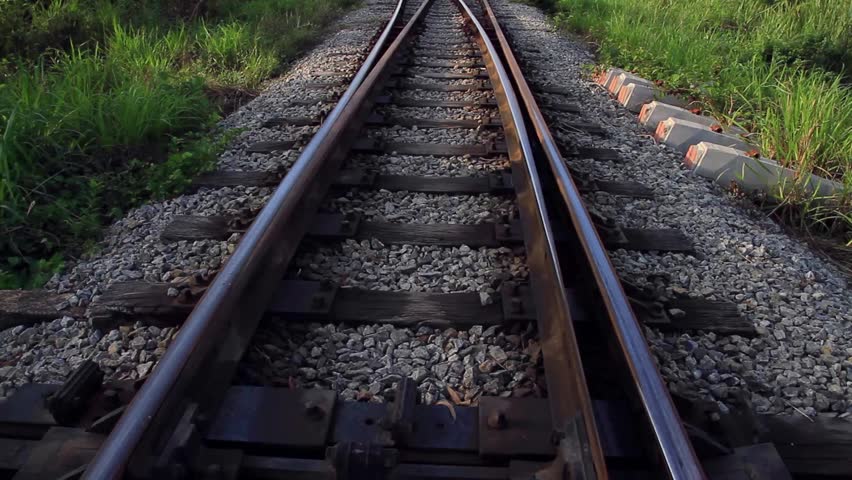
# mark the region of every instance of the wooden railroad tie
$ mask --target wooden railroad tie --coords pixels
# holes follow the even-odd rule
[[[279,316],[291,321],[310,321],[360,323],[387,323],[402,327],[424,325],[443,327],[455,326],[464,328],[474,325],[498,325],[536,321],[536,312],[530,288],[526,283],[503,282],[499,294],[491,295],[489,303],[483,305],[483,298],[476,292],[440,293],[367,290],[358,288],[342,288],[325,281],[282,280],[274,300],[267,310],[268,315]],[[168,297],[169,288],[177,288],[172,284],[131,281],[112,284],[90,307],[89,316],[96,328],[109,329],[121,324],[128,324],[139,321],[161,325],[172,325],[181,323],[192,309],[200,294]],[[659,303],[664,312],[678,309],[679,315],[646,314],[641,308],[636,310],[640,321],[665,330],[709,330],[724,334],[755,335],[753,324],[739,314],[734,304],[696,299],[674,299]],[[586,324],[592,320],[577,315],[573,321]],[[576,302],[576,294],[568,289],[569,303]]]
[[[461,128],[469,129],[484,128],[502,128],[502,121],[497,117],[485,117],[481,119],[458,119],[410,118],[384,115],[373,113],[366,120],[366,124],[370,126],[393,126],[427,128],[442,128],[446,129]],[[274,117],[264,122],[261,127],[270,128],[282,126],[315,126],[320,125],[322,119],[310,117]],[[265,152],[255,152],[256,147],[252,146],[252,153],[267,153]]]
[[[363,169],[352,168],[341,171],[334,184],[335,187],[351,187],[425,193],[478,194],[480,193],[507,194],[515,192],[511,175],[505,172],[484,176],[464,176],[454,177],[387,175],[373,173]],[[238,186],[271,187],[281,182],[281,175],[274,172],[250,171],[230,171],[224,170],[202,174],[193,181],[193,187],[217,188]],[[583,192],[601,191],[612,194],[640,198],[654,198],[653,191],[640,183],[634,182],[591,180],[581,181],[578,175],[574,175],[577,187]]]
[[[388,95],[376,97],[375,104],[380,105],[390,104],[403,107],[430,107],[453,108],[497,108],[497,101],[486,99],[482,100],[460,101],[417,99]]]
[[[463,68],[484,68],[485,65],[480,61],[465,61],[455,62],[448,60],[439,60],[431,59],[429,60],[409,60],[403,61],[400,65],[403,67],[419,67],[442,68],[452,68],[456,67]]]
[[[307,232],[309,238],[320,241],[337,241],[348,238],[359,240],[374,238],[386,244],[400,244],[445,246],[496,247],[508,245],[523,245],[523,229],[519,221],[514,220],[509,223],[455,224],[422,224],[363,221],[358,214],[321,213],[316,215]],[[609,227],[598,230],[607,248],[646,251],[665,251],[694,253],[694,244],[681,231],[673,229],[641,229]],[[226,239],[232,234],[243,230],[247,220],[235,217],[180,215],[164,228],[161,238],[164,243],[183,240]],[[554,233],[558,242],[566,240],[569,234],[566,225],[554,224]]]
[[[397,81],[388,83],[386,88],[391,89],[419,90],[430,91],[457,92],[490,91],[494,88],[488,80],[480,80],[474,83],[468,84],[458,84],[436,83],[420,82],[413,80],[400,79]]]
[[[483,144],[445,144],[402,142],[385,142],[372,138],[363,138],[356,141],[352,148],[352,153],[369,153],[373,154],[392,153],[403,155],[446,156],[462,156],[467,155],[479,157],[485,157],[508,153],[505,142],[491,142]]]
[[[430,78],[433,79],[458,80],[473,80],[471,79],[485,80],[489,79],[488,73],[482,72],[473,73],[459,72],[433,72],[413,73],[407,72],[404,70],[399,70],[392,73],[393,76],[404,79]]]
[[[41,322],[53,320],[65,315],[80,317],[84,312],[84,308],[69,306],[68,302],[72,295],[71,293],[57,293],[45,290],[0,290],[0,331],[20,325],[27,326]]]

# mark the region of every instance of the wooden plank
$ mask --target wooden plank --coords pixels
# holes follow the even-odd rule
[[[332,309],[332,318],[337,321],[359,323],[388,323],[399,326],[418,326],[423,325],[448,327],[454,325],[468,326],[501,324],[503,320],[502,308],[499,303],[483,306],[478,293],[452,293],[390,292],[345,288],[340,288],[337,293]]]
[[[426,193],[470,194],[489,193],[497,195],[510,194],[514,192],[510,173],[493,174],[486,176],[470,176],[448,177],[426,176],[380,175],[360,169],[349,169],[341,171],[335,182],[335,186],[340,186]]]
[[[604,160],[617,161],[621,159],[618,151],[607,148],[600,148],[578,147],[576,149],[576,153],[569,153],[570,156],[581,158],[591,158],[597,160]]]
[[[267,311],[268,315],[284,316],[290,321],[325,321],[348,322],[385,323],[401,326],[431,325],[436,326],[499,324],[503,322],[503,313],[499,298],[492,304],[483,306],[478,293],[451,293],[391,292],[332,287],[331,302],[314,309],[315,305],[304,292],[321,291],[317,288],[304,290],[301,284],[320,283],[284,280]],[[113,328],[119,324],[140,321],[166,325],[182,322],[192,309],[196,300],[192,299],[181,302],[166,294],[172,285],[165,283],[121,282],[111,285],[99,300],[96,315],[92,317],[96,328]],[[306,301],[294,301],[293,288],[298,298]]]
[[[479,52],[473,53],[466,53],[462,54],[458,53],[444,53],[440,50],[432,52],[427,56],[432,59],[455,60],[472,59],[476,59],[481,61],[482,57]]]
[[[471,39],[467,36],[457,30],[454,32],[456,33],[446,32],[441,35],[440,40],[420,36],[413,44],[414,47],[422,46],[426,46],[444,49],[446,50],[465,49],[474,49],[475,47]]]
[[[295,145],[296,141],[294,140],[287,140],[283,141],[264,141],[255,143],[248,147],[246,151],[248,153],[260,153],[265,154],[289,150]]]
[[[615,195],[619,195],[640,198],[654,198],[654,191],[642,184],[637,182],[607,181],[597,180],[594,182],[600,192],[601,191]]]
[[[460,156],[467,155],[481,157],[496,154],[506,154],[507,152],[505,144],[499,144],[495,145],[487,144],[443,144],[421,143],[395,142],[387,142],[377,143],[370,150],[369,145],[356,143],[354,150],[359,151],[365,151],[371,153],[382,152],[395,153],[401,155],[446,156]],[[360,149],[366,145],[367,149]]]
[[[72,294],[68,293],[61,294],[41,289],[35,290],[0,290],[0,330],[22,325],[27,326],[46,321],[51,321],[66,315],[77,316],[84,312],[82,308],[65,306],[61,311],[56,308],[62,305],[66,305]]]
[[[490,193],[494,190],[492,186],[492,177],[443,177],[421,176],[387,175],[377,175],[375,181],[374,188],[395,191],[405,191],[429,193],[444,193],[467,194]]]
[[[226,239],[231,233],[229,225],[230,217],[220,216],[176,215],[173,219],[163,230],[161,234],[161,242],[166,243],[183,240],[216,239]]]
[[[168,297],[168,292],[174,285],[167,283],[148,283],[140,281],[112,283],[92,304],[89,309],[88,314],[94,328],[105,330],[111,329],[121,324],[129,324],[138,321],[154,324],[173,325],[182,322],[189,314],[194,306],[196,299],[183,297]]]
[[[436,72],[416,72],[412,73],[402,73],[401,75],[411,78],[428,78],[435,79],[458,80],[487,79],[489,78],[488,74],[484,72],[473,73],[455,72],[448,72],[444,73]]]
[[[378,222],[362,222],[355,236],[358,240],[375,238],[386,244],[428,245],[445,246],[496,247],[500,245],[495,236],[495,224],[490,223],[469,225],[439,224],[405,224]]]
[[[622,228],[627,241],[625,243],[613,241],[605,241],[607,248],[613,249],[622,248],[629,250],[646,251],[661,251],[694,253],[694,246],[691,240],[684,233],[679,230],[673,229],[640,229]]]
[[[417,50],[420,55],[434,58],[431,53],[437,53],[444,52],[451,50],[458,54],[479,54],[479,49],[471,48],[469,44],[463,44],[449,45],[428,43],[424,44],[417,44],[411,46],[412,50]]]
[[[412,67],[448,68],[460,67],[463,68],[480,68],[485,67],[483,63],[478,61],[470,62],[455,62],[447,60],[429,60],[411,59],[406,62],[402,63],[403,66]]]
[[[360,240],[368,239],[376,239],[386,244],[397,244],[454,246],[467,245],[473,247],[498,247],[500,243],[495,234],[496,224],[491,223],[477,224],[424,224],[379,222],[363,221],[358,218],[345,218],[340,214],[318,214],[313,218],[307,235],[312,239],[318,241],[336,241],[348,237]]]
[[[501,194],[510,193],[513,188],[510,181],[506,182],[506,175],[443,177],[427,176],[379,175],[360,169],[341,170],[333,185],[339,187],[343,186],[427,193],[443,193],[466,194],[490,193]],[[275,186],[281,181],[275,173],[267,172],[216,171],[199,176],[193,182],[193,186],[218,188],[229,186]]]
[[[320,290],[317,286],[293,294],[293,286],[282,280],[281,290],[268,310],[270,314],[287,314],[292,320],[317,320],[367,322],[383,322],[405,325],[423,321],[420,315],[425,315],[441,324],[458,322],[485,323],[502,323],[509,320],[524,321],[535,318],[535,305],[525,302],[526,315],[504,318],[502,296],[494,295],[494,304],[481,307],[478,294],[437,294],[394,292],[377,292],[343,288],[336,289],[334,302],[315,311],[311,306],[310,292]],[[131,281],[111,284],[89,310],[95,328],[113,328],[118,324],[140,321],[170,325],[181,321],[189,314],[201,292],[194,296],[169,297],[167,293],[172,284]],[[690,313],[698,311],[687,304],[674,301],[666,304],[666,308],[682,307],[688,314],[673,319],[672,324],[666,326],[653,322],[654,327],[684,330],[691,329],[700,323]],[[743,330],[732,329],[733,322],[711,318],[712,309],[701,309],[705,318],[700,319],[702,329],[724,333],[749,334]],[[481,238],[485,238],[485,228],[479,225]],[[696,299],[690,301],[694,305],[707,301]],[[295,282],[300,285],[320,282]],[[717,303],[722,311],[729,308]],[[425,231],[423,235],[435,235]]]
[[[481,120],[471,119],[439,119],[417,118],[409,118],[389,116],[371,116],[367,123],[371,125],[394,126],[428,128],[461,129],[494,128],[502,128],[502,123],[499,118],[487,117]]]
[[[388,86],[391,88],[432,91],[440,91],[449,92],[460,91],[465,92],[492,90],[491,82],[478,82],[474,84],[451,84],[429,83],[404,80]]]
[[[604,135],[607,131],[600,125],[595,123],[574,121],[556,120],[553,124],[558,128],[565,130],[570,130],[583,132],[596,135]]]
[[[794,476],[810,478],[824,475],[820,478],[852,478],[852,462],[849,457],[852,450],[852,421],[847,418],[838,418],[825,415],[809,418],[798,415],[790,416],[775,416],[761,415],[757,417],[765,430],[758,435],[762,442],[772,442],[789,470]]]
[[[699,298],[684,298],[665,301],[665,308],[668,312],[672,323],[653,324],[663,330],[704,330],[726,335],[735,334],[750,337],[757,335],[753,323],[741,314],[736,304],[725,301],[716,301]],[[677,314],[672,314],[673,310]]]
[[[478,144],[441,144],[419,143],[391,142],[384,143],[384,150],[388,152],[394,152],[400,155],[446,156],[461,156],[465,155],[478,156],[487,156],[490,152],[486,145]]]
[[[497,108],[496,102],[492,100],[466,101],[452,101],[421,99],[413,99],[397,97],[388,97],[387,103],[403,107],[428,107],[451,108]]]
[[[375,182],[377,175],[373,172],[363,169],[353,168],[340,170],[336,179],[333,185],[334,187],[367,188],[375,188]]]
[[[495,235],[495,224],[491,223],[468,225],[446,224],[418,224],[353,221],[344,218],[342,214],[332,213],[316,214],[307,233],[310,238],[323,241],[338,240],[343,238],[370,239],[374,238],[386,244],[401,244],[451,246],[467,245],[473,247],[487,246],[494,247],[501,245]],[[175,217],[171,223],[166,226],[161,235],[161,240],[165,243],[182,240],[225,239],[234,231],[227,216],[200,216],[182,215]]]

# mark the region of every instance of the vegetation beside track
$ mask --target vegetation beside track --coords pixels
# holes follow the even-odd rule
[[[601,62],[637,72],[649,79],[660,80],[668,90],[694,100],[701,107],[728,123],[738,125],[756,134],[756,139],[767,155],[796,170],[803,182],[812,173],[841,182],[846,190],[836,201],[826,204],[801,193],[786,198],[782,210],[801,227],[826,231],[840,235],[852,247],[852,160],[852,37],[852,2],[847,0],[568,0],[529,0],[553,13],[558,24],[569,30],[589,36],[597,45]]]
[[[40,286],[69,256],[90,248],[105,224],[145,200],[173,195],[186,185],[194,175],[213,166],[223,140],[214,140],[212,126],[233,99],[252,91],[315,38],[320,29],[356,0],[0,0],[0,288]]]

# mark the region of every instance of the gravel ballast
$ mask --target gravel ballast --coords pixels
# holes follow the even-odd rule
[[[495,223],[501,220],[502,215],[510,215],[514,209],[514,200],[486,194],[474,195],[441,195],[400,191],[394,192],[382,190],[373,192],[369,191],[351,191],[327,200],[321,210],[336,213],[357,213],[361,215],[362,220],[378,222],[430,224],[464,224]]]
[[[363,325],[357,326],[310,324],[306,325],[268,322],[259,332],[241,367],[239,378],[243,383],[330,389],[337,391],[343,399],[377,402],[391,401],[398,383],[406,376],[417,382],[421,403],[429,405],[443,400],[464,404],[475,404],[479,395],[526,396],[541,392],[537,365],[541,349],[532,330],[505,331],[498,327],[474,326],[467,330],[439,329],[423,326],[415,328],[397,328],[390,325]]]
[[[479,395],[519,396],[544,395],[546,388],[538,382],[540,353],[533,325],[509,331],[496,327],[477,326],[464,330],[416,325],[409,327],[386,325],[287,324],[286,319],[266,318],[241,365],[241,381],[253,384],[335,389],[343,399],[379,402],[390,401],[402,378],[408,377],[417,383],[421,403],[432,404],[443,400],[457,404],[475,404]],[[335,245],[303,243],[290,269],[290,276],[306,280],[329,281],[341,287],[391,292],[476,293],[482,305],[495,303],[500,286],[506,281],[524,281],[528,274],[523,249],[389,245],[375,240],[346,240]],[[363,221],[403,224],[473,224],[497,222],[515,210],[513,198],[490,195],[452,195],[405,192],[352,190],[328,196],[321,211],[360,214]],[[348,159],[347,166],[382,174],[443,176],[486,175],[508,166],[506,158],[401,156],[391,153],[383,155],[358,155]],[[475,129],[411,128],[390,126],[367,128],[367,134],[377,139],[414,143],[479,144],[500,137],[497,130]],[[404,108],[385,106],[378,109],[381,113],[406,118],[470,118],[478,120],[497,111],[493,109]],[[465,99],[471,98],[454,92],[394,91],[401,98]],[[439,69],[408,68],[405,75],[443,71]],[[436,4],[433,11],[445,11],[452,6],[446,2]],[[422,83],[464,83],[423,78]],[[427,15],[425,31],[428,35],[430,19]]]
[[[653,279],[667,279],[656,288],[668,297],[685,296],[734,302],[758,330],[755,338],[700,332],[672,335],[646,328],[647,338],[671,391],[719,401],[721,409],[736,403],[734,399],[741,391],[758,413],[852,413],[852,301],[846,277],[807,246],[784,233],[780,227],[753,208],[738,201],[706,179],[693,176],[681,166],[682,155],[656,143],[640,129],[634,116],[584,76],[583,65],[594,64],[594,57],[585,44],[569,36],[557,33],[540,9],[503,0],[491,0],[505,29],[513,33],[516,53],[528,62],[534,80],[568,89],[574,94],[569,98],[551,95],[555,99],[576,104],[583,109],[582,119],[601,124],[607,133],[604,137],[572,132],[562,134],[562,139],[573,145],[619,149],[623,161],[580,161],[573,164],[597,178],[637,181],[654,189],[657,198],[652,201],[597,194],[585,195],[589,205],[616,219],[621,225],[680,229],[694,241],[698,256],[666,253],[611,252],[611,257],[621,277],[641,285],[655,285]],[[568,120],[581,118],[566,114]]]

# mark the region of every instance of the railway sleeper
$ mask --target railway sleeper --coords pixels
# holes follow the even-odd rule
[[[439,119],[411,118],[383,115],[374,113],[367,118],[366,123],[371,126],[394,126],[428,128],[443,128],[447,129],[458,128],[474,129],[479,128],[502,128],[502,123],[498,117],[486,117],[478,120],[470,119]],[[322,123],[323,118],[299,117],[275,117],[264,122],[262,126],[268,128],[283,126],[316,126]],[[253,154],[257,147],[253,146],[249,148]]]
[[[372,138],[361,138],[355,142],[352,148],[352,153],[366,153],[375,154],[390,153],[402,155],[449,156],[461,156],[466,155],[484,157],[488,157],[496,155],[506,155],[508,151],[505,142],[489,142],[482,144],[445,144],[402,142],[385,142]]]
[[[476,193],[507,194],[514,192],[511,175],[507,172],[485,176],[469,177],[464,176],[454,177],[391,175],[377,174],[363,169],[351,168],[342,171],[334,183],[334,187],[352,187],[423,193],[478,194]],[[239,186],[262,187],[272,187],[280,183],[283,173],[255,171],[230,171],[224,170],[200,175],[191,183],[194,188],[215,188]],[[584,192],[600,191],[612,194],[640,198],[654,198],[654,191],[638,182],[585,179],[572,170],[575,182],[580,190]]]
[[[317,214],[306,233],[309,238],[320,241],[339,240],[349,238],[360,240],[375,238],[385,244],[395,244],[485,247],[523,245],[523,229],[519,220],[508,220],[502,223],[462,224],[410,224],[364,221],[357,215],[347,215],[332,213]],[[611,249],[695,253],[693,242],[680,231],[673,229],[655,229],[621,228],[609,219],[599,216],[598,231],[607,247]],[[226,239],[232,234],[244,231],[250,219],[239,217],[211,216],[176,216],[164,229],[161,235],[162,242],[208,239]],[[569,235],[567,224],[553,223],[556,242],[568,241]]]
[[[553,431],[546,397],[480,397],[476,406],[463,402],[432,405],[418,405],[414,382],[407,378],[400,382],[391,403],[341,402],[331,390],[240,385],[229,388],[215,417],[206,422],[204,431],[198,431],[188,415],[179,423],[166,454],[177,449],[194,454],[184,458],[185,473],[192,477],[209,475],[214,467],[222,479],[262,473],[290,478],[339,478],[343,475],[371,472],[369,478],[524,478],[545,466],[554,453]],[[74,478],[82,471],[138,388],[140,382],[102,381],[104,375],[94,363],[86,362],[69,376],[65,384],[28,384],[17,390],[0,413],[1,472],[16,474],[15,479]],[[722,413],[713,425],[706,421],[707,405],[678,398],[680,409],[708,430],[687,422],[690,437],[698,449],[710,449],[703,466],[713,479],[736,478],[744,471],[759,479],[789,479],[786,469],[801,476],[819,474],[839,479],[852,473],[844,453],[837,447],[852,444],[852,422],[822,417],[816,421],[793,417],[755,416],[741,412]],[[623,442],[617,433],[634,425],[632,408],[621,400],[595,400],[592,407],[601,431],[603,451],[612,465],[641,461],[644,451],[637,445]],[[89,386],[73,399],[73,409],[68,409],[70,399],[61,395],[82,382]],[[451,465],[428,465],[430,460],[451,458]],[[716,442],[707,431],[722,435],[724,443]],[[243,414],[247,409],[255,413],[247,420]],[[292,452],[302,452],[301,458],[292,458]],[[818,452],[819,465],[810,459]]]
[[[267,311],[267,315],[282,317],[293,321],[313,321],[355,323],[386,323],[401,327],[424,326],[468,328],[473,325],[504,325],[535,320],[535,308],[529,287],[526,283],[504,282],[500,287],[500,293],[489,303],[477,292],[445,293],[382,291],[343,287],[322,281],[288,279],[280,282],[275,299]],[[97,328],[106,329],[139,321],[159,325],[173,325],[182,323],[204,291],[203,287],[193,289],[170,283],[153,283],[131,281],[112,284],[90,307],[88,316]],[[733,303],[691,298],[665,299],[634,292],[630,295],[631,303],[640,319],[645,323],[664,330],[702,330],[753,337],[755,333],[753,325],[741,315]],[[577,325],[590,324],[595,320],[584,316],[579,308],[572,308],[572,319]],[[577,294],[571,290],[566,290],[570,305],[577,305]]]
[[[408,107],[431,107],[454,108],[497,108],[496,101],[487,99],[483,100],[469,101],[452,101],[440,100],[416,99],[387,95],[376,97],[375,105],[381,105],[392,104],[397,106]]]
[[[484,68],[484,64],[480,61],[467,61],[455,62],[448,60],[424,60],[411,59],[401,62],[399,66],[406,67],[419,67],[442,68]]]
[[[436,91],[447,92],[465,92],[492,91],[493,87],[488,80],[478,80],[472,83],[466,84],[434,83],[416,81],[413,77],[407,77],[407,79],[399,79],[395,82],[389,82],[386,86],[387,89]]]
[[[405,70],[397,70],[391,74],[398,78],[407,79],[428,78],[435,79],[458,80],[486,80],[489,78],[487,73],[483,72],[474,73],[456,72],[442,72],[444,73],[434,72],[412,73]]]

